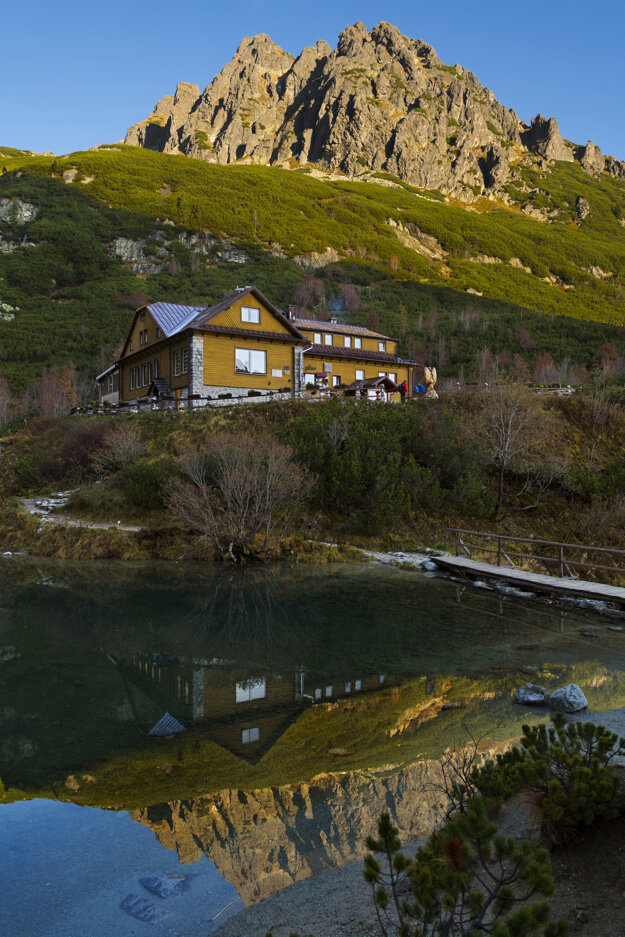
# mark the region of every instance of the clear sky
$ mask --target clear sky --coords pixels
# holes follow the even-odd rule
[[[243,36],[264,32],[293,55],[322,38],[335,47],[339,31],[360,19],[369,29],[382,19],[392,23],[408,36],[431,43],[443,61],[470,69],[498,98],[527,122],[538,112],[557,118],[563,136],[583,145],[590,137],[604,152],[625,160],[625,116],[624,75],[625,5],[618,1],[595,7],[579,0],[551,0],[490,4],[452,0],[424,3],[413,0],[319,0],[301,3],[282,0],[186,0],[178,3],[161,0],[107,0],[100,3],[44,0],[12,2],[0,7],[2,46],[0,113],[0,144],[60,154],[122,139],[128,126],[146,117],[160,97],[173,92],[179,80],[192,81],[203,89],[231,57]]]

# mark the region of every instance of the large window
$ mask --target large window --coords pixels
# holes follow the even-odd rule
[[[241,321],[251,323],[260,324],[260,309],[252,307],[241,307]]]
[[[237,683],[235,693],[236,703],[242,703],[266,698],[266,681],[264,677],[256,680],[251,679],[247,681]]]
[[[266,351],[237,348],[235,350],[235,369],[237,373],[244,373],[260,375],[266,375]]]

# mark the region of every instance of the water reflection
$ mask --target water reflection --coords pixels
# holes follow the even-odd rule
[[[366,567],[280,568],[245,570],[109,563],[80,565],[14,559],[0,563],[0,666],[3,679],[0,691],[0,776],[11,785],[31,789],[57,781],[122,752],[144,751],[159,741],[149,736],[168,713],[167,729],[196,733],[252,766],[260,763],[294,723],[299,725],[308,709],[367,697],[424,677],[428,693],[434,696],[439,675],[473,679],[550,665],[554,674],[589,660],[622,673],[624,636],[608,630],[608,622],[521,601],[405,571]],[[345,706],[313,725],[327,733],[327,752],[342,748],[332,742],[335,724],[345,717]],[[374,734],[362,714],[357,745],[366,747]],[[619,696],[620,676],[602,684],[604,698]],[[501,685],[498,692],[509,709],[509,687]]]

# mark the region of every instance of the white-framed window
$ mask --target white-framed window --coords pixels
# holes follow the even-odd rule
[[[362,690],[362,680],[358,679],[354,681],[354,687],[355,691],[359,691]]]
[[[318,332],[314,332],[314,344],[322,344],[322,333]]]
[[[320,688],[316,688],[315,691],[315,699],[319,701],[322,697],[322,689]]]
[[[378,373],[378,377],[385,377],[386,375],[386,373],[382,371],[379,371]]]
[[[332,685],[328,685],[325,689],[325,694],[326,698],[332,697],[333,693],[333,687]]]
[[[260,741],[260,727],[252,727],[254,728],[242,729],[242,744],[246,744]]]
[[[174,351],[174,375],[176,376],[180,375],[181,371],[181,349]]]
[[[236,703],[242,703],[266,698],[266,678],[261,678],[254,680],[249,680],[237,683],[235,689],[235,699]]]
[[[324,362],[324,368],[323,368],[326,373],[331,373],[333,369],[333,366],[331,362]]]
[[[385,682],[385,674],[381,674],[379,677],[379,681],[380,685],[384,684]]]
[[[237,348],[235,350],[235,371],[238,373],[246,373],[251,374],[266,375],[266,351]]]
[[[389,372],[388,375],[389,379],[396,383],[396,374],[394,373]]]
[[[272,368],[272,377],[282,377],[283,375],[282,369]]]
[[[182,373],[184,374],[188,372],[188,348],[183,348],[182,353],[181,359]]]
[[[348,348],[351,348],[352,342],[352,340],[350,336],[344,336],[344,346]]]
[[[341,383],[341,377],[338,375],[333,375],[332,384],[334,387],[338,387]]]
[[[144,331],[144,344],[147,344],[149,340],[148,337],[148,330],[147,327]]]
[[[357,349],[361,349],[362,347],[362,339],[359,337],[355,337],[353,347]]]
[[[258,324],[260,323],[260,309],[253,307],[247,307],[243,306],[245,307],[241,307],[241,321],[244,322]]]
[[[356,369],[355,374],[355,380],[359,381],[365,379],[365,371],[362,369]]]
[[[347,682],[345,685],[345,693],[348,694],[352,692],[352,684],[351,682]]]
[[[384,341],[379,341],[378,344],[379,351],[384,352],[386,351],[386,342]]]
[[[112,374],[108,378],[108,393],[112,393],[114,389],[114,379]]]
[[[330,333],[324,333],[324,344],[330,347],[333,343],[333,335]]]
[[[160,360],[161,359],[157,358],[153,360],[153,377],[158,379],[159,375],[159,368]]]

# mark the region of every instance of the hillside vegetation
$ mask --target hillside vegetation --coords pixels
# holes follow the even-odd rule
[[[561,215],[548,223],[482,198],[471,210],[387,177],[378,183],[313,177],[305,168],[293,171],[255,166],[221,166],[119,145],[63,157],[44,156],[3,149],[0,199],[21,200],[40,209],[36,217],[25,222],[9,214],[0,223],[0,302],[13,308],[0,319],[1,368],[16,389],[23,389],[45,365],[72,360],[85,375],[106,364],[128,325],[131,310],[145,299],[203,303],[214,301],[241,283],[255,283],[279,306],[297,305],[323,317],[330,311],[351,322],[371,324],[402,339],[402,352],[437,364],[442,375],[484,378],[489,368],[514,370],[523,378],[550,356],[543,379],[570,378],[573,364],[591,368],[607,356],[614,361],[622,355],[623,281],[625,270],[625,184],[604,174],[595,180],[573,164],[557,163],[547,176],[527,169],[527,184],[534,187],[533,202]],[[130,240],[136,256],[116,257],[115,240]],[[581,221],[576,208],[578,197],[587,198],[590,213]]]

